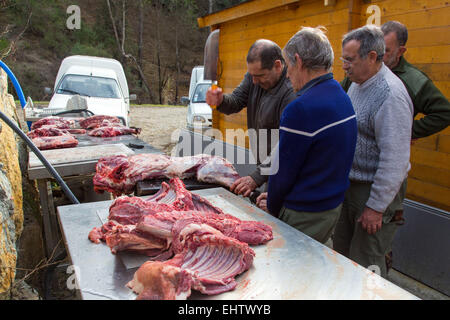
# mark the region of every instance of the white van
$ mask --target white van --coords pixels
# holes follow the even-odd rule
[[[212,110],[210,106],[206,103],[206,94],[207,90],[211,87],[211,81],[200,80],[195,86],[193,90],[193,93],[189,101],[187,113],[187,127],[190,131],[198,128],[203,129],[212,128]]]
[[[195,87],[198,82],[203,80],[204,72],[204,66],[195,66],[192,70],[191,74],[189,90],[189,99],[192,97]]]
[[[206,129],[212,127],[212,111],[210,106],[206,102],[206,92],[212,83],[210,80],[203,80],[204,66],[197,66],[193,68],[191,75],[189,91],[189,97],[182,97],[182,102],[188,104],[187,117],[187,128],[190,130],[199,129]]]
[[[56,78],[52,97],[47,108],[65,109],[70,99],[77,95],[81,97],[86,103],[88,110],[97,115],[105,115],[116,116],[120,118],[125,126],[129,126],[130,100],[136,99],[136,95],[130,95],[129,92],[127,82],[123,68],[118,60],[100,57],[84,56],[77,55],[65,58],[62,62]],[[46,88],[47,93],[52,92],[50,88]]]

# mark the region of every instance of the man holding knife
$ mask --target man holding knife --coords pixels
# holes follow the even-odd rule
[[[257,168],[251,175],[238,179],[229,189],[236,194],[247,197],[257,188],[264,184],[268,179],[268,175],[264,175],[261,171],[261,165],[271,153],[272,145],[276,145],[277,141],[271,141],[271,135],[270,130],[278,130],[281,114],[288,103],[296,98],[290,82],[286,75],[286,66],[279,46],[271,40],[261,39],[255,42],[248,51],[247,60],[247,71],[240,85],[230,94],[224,94],[220,88],[208,90],[206,94],[206,103],[217,106],[216,110],[227,115],[240,112],[243,108],[247,108],[247,126],[249,130],[254,130],[254,137],[250,137],[251,150],[256,152]],[[263,130],[267,130],[267,139],[259,140],[259,133]],[[264,156],[260,157],[257,148],[265,148]]]

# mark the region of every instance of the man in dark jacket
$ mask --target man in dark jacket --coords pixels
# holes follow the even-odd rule
[[[280,47],[271,40],[261,39],[255,42],[249,50],[247,57],[247,71],[240,85],[230,94],[224,94],[220,88],[215,90],[209,89],[206,95],[206,102],[210,105],[216,105],[218,111],[228,115],[240,112],[243,108],[247,108],[247,125],[249,132],[251,148],[257,161],[257,169],[250,175],[239,179],[229,188],[234,193],[249,196],[251,192],[268,181],[268,175],[261,172],[261,163],[268,158],[277,141],[271,141],[271,130],[278,130],[281,116],[285,106],[296,98],[290,82],[286,75],[286,68]],[[262,130],[266,130],[267,138],[258,139]]]

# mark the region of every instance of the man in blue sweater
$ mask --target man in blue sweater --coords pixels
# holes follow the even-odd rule
[[[290,225],[323,244],[329,239],[338,220],[345,192],[349,185],[349,174],[355,150],[357,132],[356,117],[350,99],[330,72],[334,58],[333,51],[329,41],[321,28],[313,28],[305,27],[295,34],[288,42],[283,50],[288,69],[287,74],[295,91],[297,91],[297,98],[289,104],[283,112],[280,124],[279,148],[272,160],[272,168],[278,168],[277,172],[269,177],[268,192],[257,199],[257,204]]]

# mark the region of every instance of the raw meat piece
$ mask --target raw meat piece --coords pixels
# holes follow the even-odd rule
[[[239,175],[228,161],[220,157],[205,155],[201,155],[182,157],[170,157],[165,155],[153,154],[140,154],[129,156],[112,156],[99,159],[96,168],[96,173],[94,177],[94,190],[98,192],[106,191],[111,192],[116,195],[129,194],[133,191],[137,182],[154,178],[169,178],[178,177],[182,179],[194,177],[199,181],[211,183],[216,183],[229,188],[233,182],[239,178]]]
[[[97,243],[104,240],[114,253],[123,250],[133,250],[149,256],[155,256],[165,253],[170,254],[167,250],[172,242],[171,233],[176,221],[189,219],[196,222],[211,226],[220,231],[225,235],[253,245],[265,243],[273,238],[271,227],[263,223],[255,221],[243,221],[233,216],[223,213],[220,209],[215,207],[208,201],[200,196],[190,193],[179,178],[170,179],[169,184],[164,182],[158,193],[146,199],[135,197],[121,197],[115,200],[111,206],[108,221],[100,228],[94,228],[88,236],[91,241]],[[161,243],[168,244],[163,247]]]
[[[161,177],[163,170],[169,165],[170,157],[162,155],[152,154],[140,154],[130,157],[123,155],[112,156],[99,159],[99,160],[96,166],[96,173],[93,178],[94,190],[97,192],[107,191],[112,193],[117,196],[132,193],[137,182],[154,177]]]
[[[31,130],[37,129],[43,126],[51,125],[52,126],[61,129],[67,129],[71,128],[74,124],[74,120],[68,120],[61,117],[56,117],[50,116],[52,117],[47,117],[39,120],[31,124]]]
[[[105,235],[106,244],[111,248],[111,252],[114,254],[120,251],[128,250],[149,256],[158,256],[160,253],[169,249],[169,243],[166,239],[154,237],[150,234],[146,234],[137,229],[135,225],[116,225],[112,230]]]
[[[133,251],[150,256],[157,256],[167,251],[172,244],[172,233],[176,224],[180,221],[188,221],[197,223],[203,225],[207,225],[223,233],[224,235],[252,245],[258,245],[263,244],[273,239],[272,228],[269,226],[257,221],[243,221],[230,215],[222,214],[221,215],[196,211],[173,211],[169,212],[157,212],[143,216],[137,224],[123,225],[115,223],[111,229],[111,221],[106,224],[100,229],[95,227],[88,236],[90,240],[97,243],[101,240],[105,241],[113,253],[124,250]]]
[[[94,129],[88,132],[88,135],[92,136],[103,137],[112,137],[121,135],[138,134],[141,132],[141,128],[131,128],[123,126],[119,126],[117,125],[115,126],[101,126]]]
[[[94,115],[83,120],[79,121],[79,124],[82,128],[87,129],[94,129],[102,125],[102,123],[106,120],[105,124],[117,123],[117,124],[121,123],[121,120],[117,117],[113,116],[101,115]]]
[[[197,180],[213,184],[218,184],[229,187],[239,178],[239,176],[232,165],[226,159],[219,157],[212,157],[202,164],[197,171]]]
[[[193,194],[186,189],[184,184],[180,178],[173,178],[167,183],[163,182],[160,190],[154,195],[145,199],[138,197],[129,197],[125,196],[117,198],[110,207],[108,219],[116,221],[123,224],[135,224],[140,221],[141,217],[145,215],[153,214],[157,212],[184,211],[195,210],[213,214],[224,214],[221,209],[214,206],[207,200],[200,196]]]
[[[128,287],[138,294],[138,299],[185,299],[190,296],[192,289],[211,295],[233,290],[237,284],[234,277],[247,270],[251,267],[255,253],[244,240],[252,244],[261,244],[273,239],[271,227],[256,221],[244,221],[222,212],[200,196],[194,198],[179,178],[173,178],[167,183],[163,182],[161,189],[154,195],[145,199],[134,197],[119,197],[110,208],[109,221],[100,228],[94,228],[89,235],[90,240],[97,243],[104,240],[114,254],[122,250],[132,251],[149,256],[152,261],[147,261],[136,272],[132,280],[127,283]],[[206,211],[198,211],[189,208],[195,207],[196,202],[201,204],[196,206]],[[170,211],[160,211],[168,207]],[[179,211],[180,207],[188,211]]]
[[[207,225],[199,224],[190,221],[183,220],[176,222],[172,232],[174,237],[178,243],[175,256],[170,260],[163,262],[146,262],[137,270],[132,280],[126,285],[139,295],[137,299],[176,299],[187,298],[190,294],[190,287],[205,294],[211,295],[233,290],[237,284],[234,277],[250,268],[252,264],[255,253],[247,244],[225,236],[215,229]]]
[[[71,135],[63,135],[61,136],[39,137],[32,139],[32,141],[36,146],[38,148],[41,150],[55,149],[62,148],[67,148],[76,147],[78,144],[78,140],[76,139]]]
[[[215,207],[208,201],[200,196],[196,196],[194,201],[192,195],[185,187],[182,181],[178,178],[169,180],[169,184],[163,182],[161,189],[154,195],[146,199],[135,197],[120,197],[115,200],[110,207],[108,221],[100,228],[94,228],[89,234],[89,239],[93,242],[98,243],[101,241],[106,241],[108,236],[115,235],[114,254],[119,249],[127,249],[127,242],[130,236],[122,237],[118,234],[122,231],[126,233],[129,231],[134,231],[134,242],[136,243],[136,232],[140,232],[139,235],[143,233],[148,234],[146,230],[135,230],[129,226],[135,226],[141,219],[143,215],[163,211],[195,210],[199,208],[210,214],[224,214],[221,210]],[[149,234],[150,238],[155,236],[164,239],[164,241],[170,241],[168,234],[162,235],[154,232]],[[160,254],[161,252],[148,251],[144,254]],[[143,244],[139,249],[144,251]],[[141,243],[146,243],[146,240],[142,240]],[[125,244],[119,243],[122,240]]]
[[[59,129],[51,125],[45,125],[33,130],[32,130],[27,133],[27,136],[31,139],[33,139],[39,137],[46,137],[55,136],[70,135],[69,131],[65,129]]]
[[[175,223],[181,220],[186,220],[211,226],[224,234],[224,235],[252,245],[256,245],[263,244],[273,239],[272,228],[264,223],[256,221],[244,221],[228,214],[218,214],[199,211],[184,211],[180,212],[174,211],[169,212],[156,212],[152,214],[142,216],[136,227],[137,230],[156,236],[165,238],[169,237]]]
[[[174,254],[170,249],[171,238],[160,238],[136,229],[136,225],[122,225],[114,221],[109,221],[100,228],[94,228],[89,234],[89,240],[95,243],[100,243],[100,241],[104,241],[110,248],[112,253],[115,254],[120,251],[130,251],[151,257],[151,260],[166,260]]]
[[[126,285],[139,294],[136,300],[184,300],[190,296],[192,283],[193,281],[192,276],[189,272],[162,262],[145,262],[138,270],[135,274],[133,279]]]
[[[115,226],[119,225],[118,223],[113,221],[110,221],[106,223],[100,228],[95,228],[90,232],[88,237],[91,242],[97,243],[97,244],[101,242],[101,240],[105,241],[105,234],[108,232],[112,231]]]
[[[74,123],[74,121],[56,117],[47,117],[36,122],[31,126],[32,130],[26,134],[40,150],[44,150],[75,147],[78,145],[78,141],[75,137],[71,135],[70,131],[75,129],[70,128]]]

